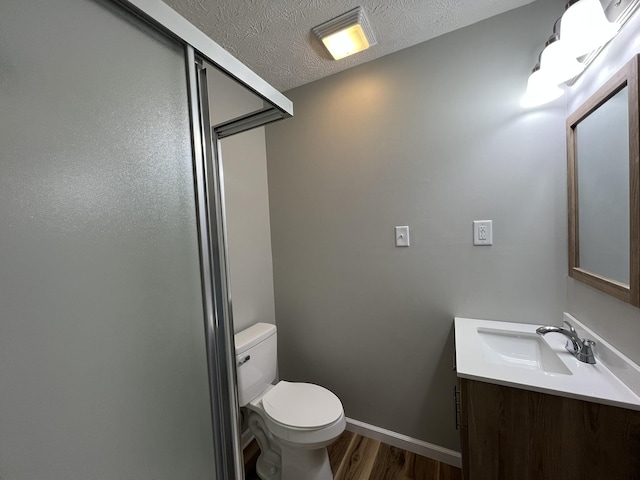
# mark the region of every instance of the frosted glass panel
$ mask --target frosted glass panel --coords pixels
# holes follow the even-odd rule
[[[1,0],[0,5],[0,479],[7,480],[213,479],[214,465],[195,208],[184,50],[111,3],[85,0]]]

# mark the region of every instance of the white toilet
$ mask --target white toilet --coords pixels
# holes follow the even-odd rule
[[[261,479],[294,480],[333,480],[326,448],[345,430],[346,422],[342,405],[337,396],[325,388],[312,384],[281,381],[273,385],[276,378],[277,352],[277,334],[275,325],[258,323],[235,335],[236,365],[238,385],[239,405],[247,408],[249,427],[260,447],[261,454],[257,462],[257,473]]]

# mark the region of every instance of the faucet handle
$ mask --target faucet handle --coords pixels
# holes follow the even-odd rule
[[[567,319],[562,322],[567,325],[569,331],[574,338],[567,341],[565,346],[566,350],[576,355],[577,355],[581,348],[579,344],[580,340],[574,327]]]
[[[571,323],[567,320],[564,320],[564,324],[566,324],[571,332],[572,333],[577,336],[577,333],[575,329]]]
[[[578,359],[586,363],[592,364],[596,364],[593,348],[596,344],[595,340],[585,339],[582,346],[581,350],[578,355]]]

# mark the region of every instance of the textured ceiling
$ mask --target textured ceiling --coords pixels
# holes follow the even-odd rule
[[[280,91],[284,91],[397,51],[531,2],[532,0],[163,0],[169,5]],[[347,11],[358,5],[364,8],[377,38],[378,44],[365,51],[338,61],[333,61],[323,46],[310,32],[313,27]]]

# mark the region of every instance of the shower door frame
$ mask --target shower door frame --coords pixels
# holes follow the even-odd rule
[[[229,281],[223,171],[220,140],[294,115],[292,102],[172,9],[159,0],[111,0],[146,21],[184,45],[187,62],[186,68],[192,141],[204,317],[208,365],[216,475],[217,480],[244,479],[244,467],[240,442],[239,417],[235,363],[234,332]],[[209,99],[204,61],[210,63],[263,100],[265,107],[261,109],[214,126],[210,126]]]

